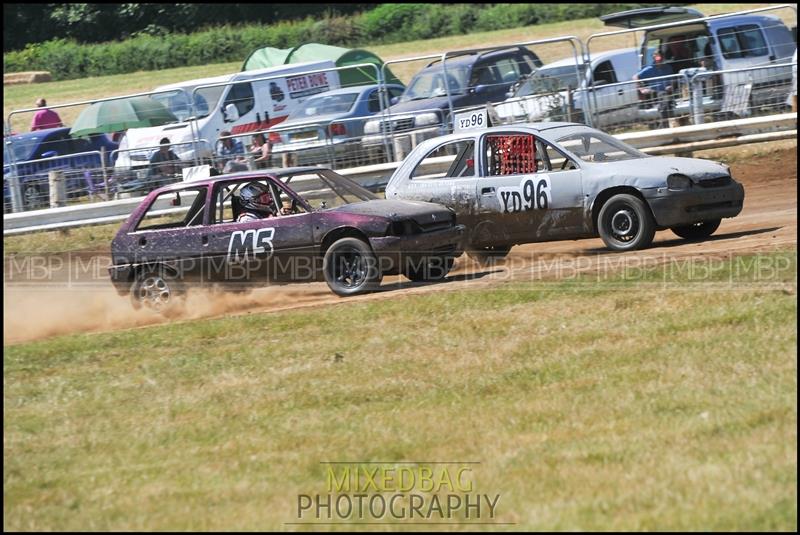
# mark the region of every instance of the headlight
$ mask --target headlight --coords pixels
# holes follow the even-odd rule
[[[416,234],[420,233],[422,229],[420,227],[414,220],[403,220],[401,221],[397,221],[390,223],[387,232],[388,235],[397,236],[402,236]]]
[[[380,132],[380,120],[370,120],[365,123],[364,130],[364,134],[376,134]]]
[[[674,190],[678,190],[687,189],[691,187],[691,180],[687,176],[680,174],[670,174],[667,179],[667,185],[669,189]]]
[[[438,114],[434,112],[429,113],[424,113],[416,116],[414,122],[415,126],[423,126],[435,124],[440,123]]]

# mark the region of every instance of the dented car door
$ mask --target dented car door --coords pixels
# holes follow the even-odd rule
[[[482,236],[486,236],[486,244],[501,242],[518,243],[551,239],[576,232],[582,227],[583,206],[580,169],[571,160],[567,160],[550,145],[530,134],[499,134],[484,135],[481,142],[482,172],[478,184],[478,225],[484,229],[475,233],[476,245],[484,245]]]

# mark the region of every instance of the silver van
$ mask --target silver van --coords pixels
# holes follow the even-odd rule
[[[709,91],[713,108],[738,115],[748,115],[757,107],[783,104],[790,89],[792,75],[791,63],[796,44],[791,31],[778,16],[752,13],[705,17],[696,9],[676,7],[652,7],[627,11],[599,17],[607,25],[632,29],[641,27],[644,33],[640,49],[654,48],[662,52],[675,73],[683,72],[692,75],[699,69],[710,71],[740,71],[722,73],[712,77]],[[754,67],[771,67],[775,68],[753,69]]]
[[[638,48],[625,48],[593,54],[589,57],[588,65],[579,62],[576,68],[576,57],[565,58],[545,65],[515,85],[509,93],[510,97],[501,104],[495,105],[495,109],[502,122],[563,120],[583,122],[586,108],[584,99],[589,97],[594,127],[603,128],[636,121],[640,117],[639,100],[636,84],[627,84],[639,70],[640,61]]]

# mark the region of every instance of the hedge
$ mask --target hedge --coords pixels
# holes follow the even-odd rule
[[[462,34],[477,31],[497,30],[572,19],[593,17],[620,10],[644,6],[649,4],[383,4],[367,12],[349,16],[325,16],[319,19],[309,17],[301,21],[283,22],[271,25],[225,26],[190,34],[142,35],[121,41],[98,44],[80,44],[73,40],[58,39],[28,46],[22,50],[4,53],[4,73],[37,70],[48,70],[55,80],[61,80],[216,63],[243,61],[254,49],[264,46],[287,48],[308,42],[316,42],[353,48]]]

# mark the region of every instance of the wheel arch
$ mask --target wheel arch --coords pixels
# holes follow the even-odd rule
[[[365,233],[354,227],[348,226],[338,227],[329,231],[323,238],[320,247],[320,254],[324,256],[329,247],[338,240],[343,238],[350,237],[356,238],[361,240],[371,247],[368,237]]]
[[[603,206],[609,199],[618,194],[630,194],[635,196],[642,200],[652,216],[652,210],[640,190],[632,186],[613,186],[598,193],[593,202],[591,208],[591,231],[596,234],[599,232],[597,224],[600,212]]]
[[[131,274],[130,282],[133,282],[138,276],[142,272],[146,270],[162,268],[167,273],[172,276],[178,276],[179,274],[178,270],[168,264],[161,262],[148,262],[134,265]]]

